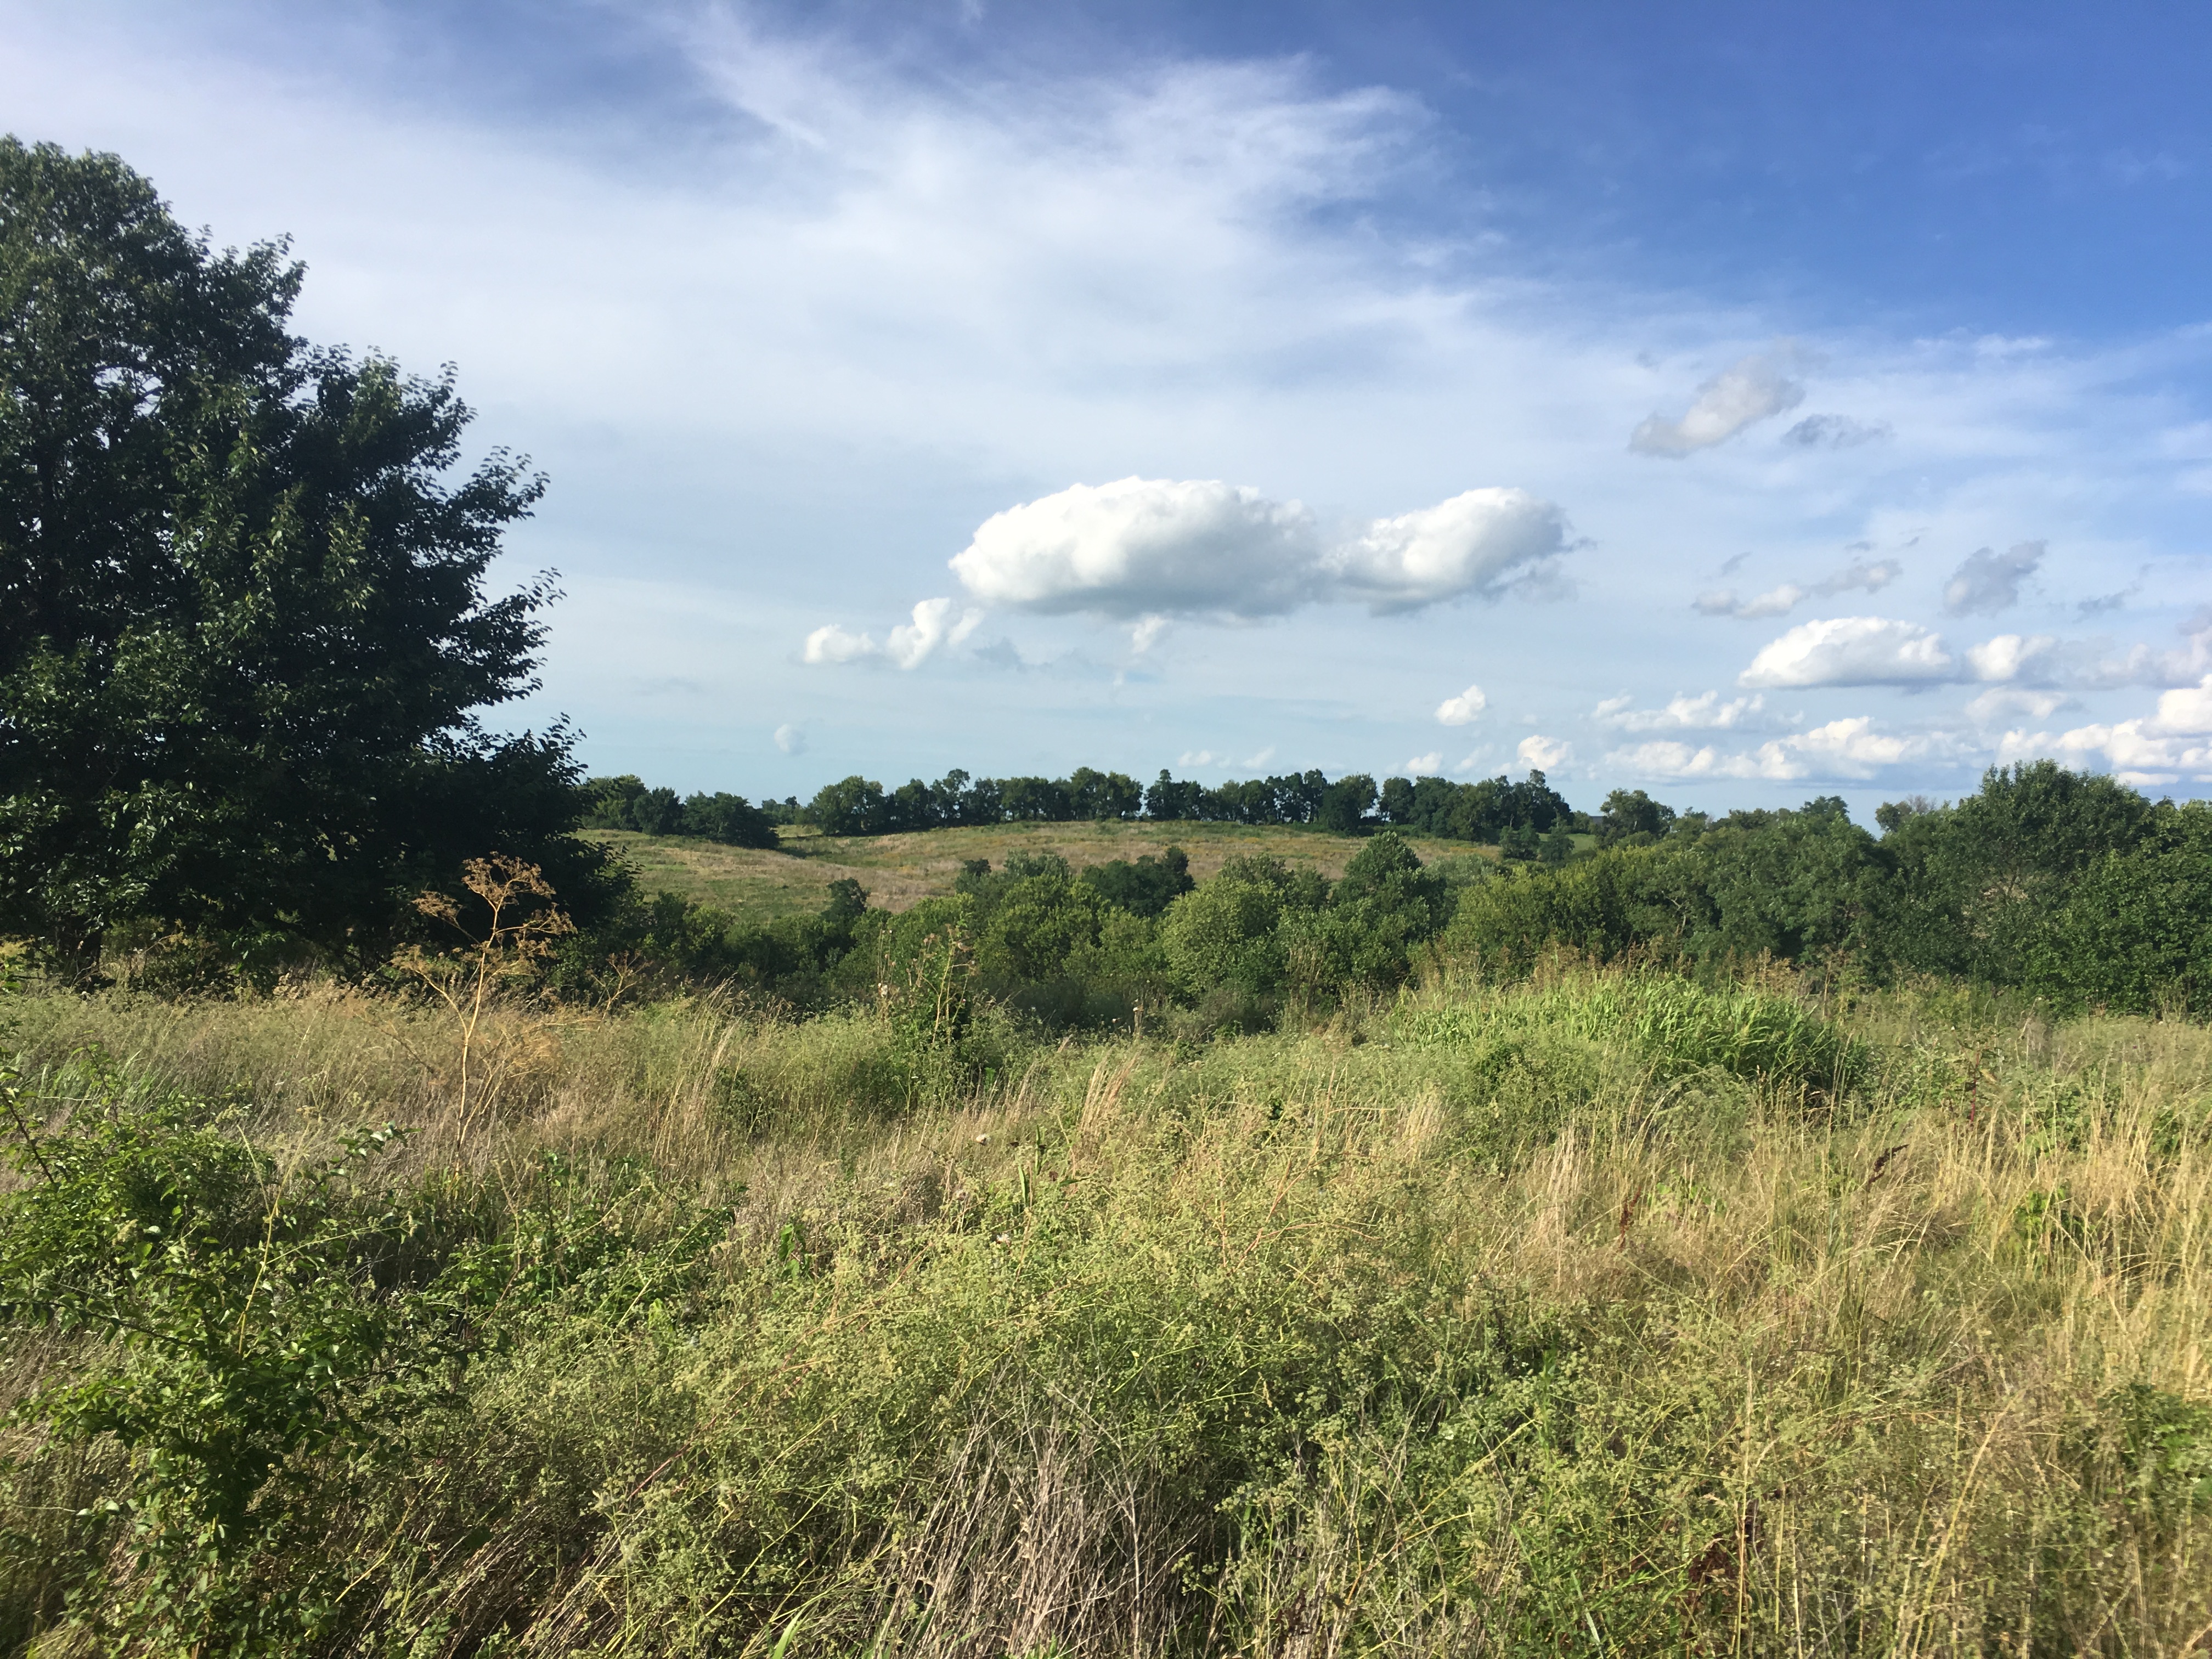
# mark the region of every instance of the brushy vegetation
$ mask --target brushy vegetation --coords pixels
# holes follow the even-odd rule
[[[1451,978],[1252,1036],[1050,1037],[988,1001],[953,1035],[917,1000],[790,1022],[712,996],[589,1012],[495,1000],[472,1032],[468,1115],[454,1019],[440,1007],[329,984],[208,1001],[33,994],[14,1001],[15,1182],[0,1238],[9,1289],[0,1636],[12,1651],[74,1652],[975,1654],[1759,1652],[2185,1653],[2212,1627],[2212,1415],[2202,1362],[2212,1314],[2212,1036],[2190,1024],[2098,1016],[2051,1023],[2026,1005],[1953,988],[1812,995],[1780,969],[1707,986],[1551,957],[1514,985]]]
[[[1990,773],[1971,799],[1885,805],[1877,841],[1834,798],[1707,820],[1626,790],[1581,815],[1545,783],[1286,775],[1216,787],[1112,774],[830,785],[808,807],[579,778],[569,728],[500,738],[480,719],[533,684],[547,580],[501,597],[485,579],[543,483],[503,453],[457,474],[467,413],[453,390],[288,334],[299,276],[276,243],[216,257],[118,160],[0,140],[1,374],[25,416],[3,434],[15,605],[0,616],[0,963],[44,975],[0,996],[0,1650],[69,1656],[871,1655],[2187,1654],[2212,1638],[2212,1402],[2205,1375],[2212,1036],[2212,815],[2042,763]],[[757,896],[799,817],[853,870],[916,862],[897,903],[823,871],[748,916],[649,889],[610,849],[678,831]],[[860,843],[901,829],[944,837],[929,851]],[[1193,844],[1118,839],[1138,814]]]

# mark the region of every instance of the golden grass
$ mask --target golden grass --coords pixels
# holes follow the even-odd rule
[[[885,1034],[864,1015],[783,1024],[708,1000],[608,1016],[501,1010],[494,1128],[464,1142],[441,1022],[424,1011],[328,987],[228,1004],[46,998],[19,1011],[19,1037],[53,1090],[67,1051],[96,1039],[149,1085],[239,1089],[260,1135],[303,1144],[344,1122],[390,1115],[422,1130],[413,1157],[499,1171],[552,1149],[584,1161],[634,1155],[729,1211],[727,1304],[697,1327],[611,1332],[484,1371],[476,1409],[498,1415],[495,1451],[453,1440],[404,1523],[433,1561],[445,1515],[493,1479],[487,1457],[571,1459],[582,1495],[518,1500],[462,1564],[422,1566],[359,1625],[359,1651],[451,1619],[450,1653],[501,1608],[519,1650],[962,1654],[1646,1652],[2184,1655],[2212,1632],[2212,1415],[2173,1434],[2179,1489],[2158,1486],[2130,1412],[2212,1407],[2212,1032],[2179,1023],[2094,1018],[2062,1024],[1940,989],[1871,997],[1840,1016],[1876,1057],[1860,1091],[1831,1109],[1722,1077],[1671,1078],[1628,1045],[1547,1035],[1522,1013],[1540,991],[1422,992],[1480,1014],[1451,1042],[1414,1042],[1395,1010],[1301,1034],[1185,1048],[1130,1042],[1030,1045],[986,1085],[891,1109],[870,1095]],[[1177,1494],[1233,1457],[1223,1437],[1297,1433],[1197,1503]],[[777,1240],[796,1237],[805,1273],[779,1278]],[[364,1498],[361,1528],[399,1524]]]
[[[875,908],[902,912],[926,897],[949,893],[964,860],[984,859],[999,867],[1014,854],[1058,854],[1077,869],[1182,846],[1189,857],[1193,878],[1204,880],[1232,857],[1267,854],[1337,878],[1359,844],[1357,841],[1297,826],[1117,822],[1007,824],[863,837],[828,837],[805,828],[786,828],[782,851],[737,848],[708,842],[609,830],[583,832],[617,850],[638,867],[641,885],[647,891],[668,891],[754,919],[816,912],[826,903],[829,883],[847,877],[860,881]],[[1495,851],[1416,836],[1424,859],[1495,855]]]

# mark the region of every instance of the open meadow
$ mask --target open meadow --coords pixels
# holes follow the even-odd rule
[[[582,834],[610,848],[635,868],[641,890],[672,893],[748,920],[811,914],[823,908],[830,883],[844,878],[860,881],[875,908],[903,912],[924,898],[949,894],[967,860],[983,860],[1002,868],[1010,857],[1058,855],[1074,871],[1182,848],[1194,879],[1208,879],[1230,859],[1258,854],[1338,878],[1359,844],[1340,835],[1300,826],[1109,819],[1091,822],[1006,823],[866,836],[830,837],[805,826],[785,826],[781,850],[750,849],[694,838],[597,829]],[[1455,858],[1496,862],[1496,852],[1413,834],[1407,836],[1427,861]]]
[[[526,39],[484,7],[53,7],[0,52],[23,109],[92,144],[143,143],[198,194],[184,211],[118,154],[0,135],[0,1659],[2183,1659],[2212,1653],[2212,635],[2201,511],[2211,428],[2179,372],[2203,300],[2044,315],[2028,289],[2185,275],[2192,138],[2138,90],[2172,68],[2173,108],[2201,121],[2203,51],[2124,27],[1850,16],[1806,33],[1677,8],[1448,8],[1376,27],[1363,8],[1150,8],[689,5],[530,7]],[[1927,166],[2022,128],[2023,109],[2098,166]],[[2075,185],[2103,216],[2068,230],[2000,177]],[[2077,82],[2151,125],[2065,116]],[[1683,125],[1639,118],[1642,85],[1677,89]]]
[[[2192,1024],[2094,1015],[2062,1022],[1989,994],[1922,987],[1820,1002],[1784,972],[1706,987],[1554,961],[1510,987],[1443,975],[1303,1027],[1236,1039],[1046,1037],[993,1017],[981,1073],[957,1073],[866,1009],[790,1024],[708,994],[611,1012],[500,1002],[470,1036],[443,1010],[325,983],[202,1002],[48,993],[10,1003],[18,1122],[40,1116],[48,1231],[88,1226],[125,1262],[160,1245],[190,1272],[113,1279],[106,1310],[153,1336],[21,1333],[7,1348],[0,1389],[74,1431],[11,1419],[0,1496],[0,1648],[88,1654],[126,1629],[150,1652],[186,1582],[234,1651],[286,1638],[316,1653],[878,1655],[1790,1653],[2185,1655],[2212,1632],[2212,1034]]]

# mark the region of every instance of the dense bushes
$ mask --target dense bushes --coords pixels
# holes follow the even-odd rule
[[[1443,949],[1508,972],[1523,971],[1547,950],[1562,945],[1602,962],[1632,957],[1706,966],[1769,956],[1872,982],[1933,973],[2039,994],[2071,1009],[2098,1004],[2133,1012],[2212,1011],[2212,812],[2202,804],[2151,803],[2113,781],[2041,763],[1989,773],[1979,793],[1948,808],[1893,812],[1880,841],[1850,823],[1838,803],[1817,801],[1797,811],[1746,812],[1589,857],[1555,872],[1530,872],[1483,886],[1458,907]]]
[[[1650,813],[1667,831],[1623,830],[1606,849],[1516,867],[1472,855],[1427,864],[1393,830],[1370,836],[1337,882],[1267,856],[1236,858],[1195,886],[1179,848],[1074,872],[1058,855],[1015,855],[1000,870],[975,860],[945,895],[898,917],[867,909],[858,886],[842,882],[823,915],[747,923],[672,897],[632,900],[623,915],[563,947],[568,983],[605,983],[608,962],[632,963],[636,983],[725,981],[806,1008],[874,1000],[906,972],[921,939],[954,939],[976,994],[1064,1026],[1117,1022],[1182,1007],[1204,1029],[1266,1022],[1284,1006],[1321,1007],[1404,985],[1425,963],[1511,977],[1562,950],[1599,963],[1634,960],[1716,977],[1763,960],[1802,964],[1830,982],[1887,983],[1926,973],[2027,992],[2061,1006],[2206,1012],[2212,992],[2212,809],[2146,802],[2120,785],[2042,764],[1991,773],[1978,793],[1949,809],[1889,810],[1881,839],[1856,825],[1834,799],[1717,819]],[[1638,802],[1615,800],[1626,823]]]
[[[1193,884],[1181,849],[1073,872],[1058,854],[1014,854],[999,870],[976,860],[956,880],[954,891],[895,913],[866,908],[866,894],[848,878],[836,884],[821,915],[748,922],[671,895],[634,898],[616,919],[562,943],[553,982],[562,994],[586,999],[714,982],[805,1008],[876,1004],[915,976],[921,957],[952,950],[973,994],[1063,1026],[1111,1024],[1202,1004],[1218,993],[1242,998],[1237,1024],[1267,1018],[1287,999],[1328,1003],[1358,988],[1387,990],[1405,981],[1449,916],[1454,887],[1388,831],[1365,842],[1339,883],[1265,856],[1233,860],[1210,882]]]

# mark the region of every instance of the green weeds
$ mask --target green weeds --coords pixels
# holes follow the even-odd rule
[[[25,1008],[24,1030],[80,1038],[103,1019],[146,1055],[128,1090],[24,1064],[70,1099],[1,1205],[12,1317],[0,1479],[8,1641],[46,1651],[951,1655],[2179,1651],[2212,1617],[2212,1407],[2188,1358],[2212,1334],[2205,1277],[2212,1184],[2195,1131],[2212,1096],[2212,1047],[2197,1029],[2138,1022],[1948,1024],[1905,995],[1823,1012],[1780,984],[1722,990],[1617,975],[1409,998],[1362,1023],[1219,1041],[1038,1044],[982,1006],[949,1034],[932,981],[900,1009],[782,1025],[694,1002],[540,1030],[538,1081],[472,1109],[499,1138],[443,1139],[432,1094],[407,1135],[350,1153],[320,1107],[253,1090],[217,1111],[177,1086],[227,1054],[344,1076],[366,1019],[313,1001],[149,1011],[123,1001]],[[60,1313],[64,1292],[155,1328],[202,1331],[189,1355]],[[106,1243],[157,1211],[194,1243],[180,1253]],[[988,1040],[990,1058],[914,1088],[916,1056]],[[228,1475],[160,1448],[228,1423]],[[138,1415],[99,1419],[70,1402],[121,1391]],[[152,1517],[173,1516],[179,1566],[146,1545]]]

